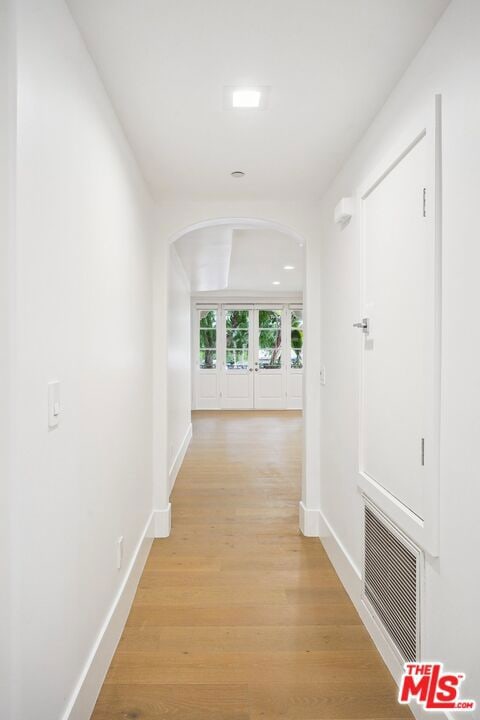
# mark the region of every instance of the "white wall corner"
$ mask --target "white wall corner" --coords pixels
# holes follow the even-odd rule
[[[176,268],[183,281],[186,290],[190,293],[191,289],[191,285],[190,278],[180,257],[174,242],[170,246],[170,255],[172,263]]]
[[[320,537],[320,523],[321,513],[319,509],[306,507],[302,500],[299,504],[299,524],[300,530],[305,537]]]
[[[163,509],[158,509],[154,510],[153,514],[154,518],[154,538],[165,538],[169,536],[171,531],[171,503],[168,503],[167,507]]]
[[[193,432],[192,423],[189,423],[187,430],[169,471],[169,486],[170,494],[173,489],[175,481],[183,461],[192,437]]]
[[[142,533],[122,582],[99,633],[61,720],[83,720],[91,716],[102,685],[126,623],[139,581],[152,544],[154,532],[153,512],[149,518]]]

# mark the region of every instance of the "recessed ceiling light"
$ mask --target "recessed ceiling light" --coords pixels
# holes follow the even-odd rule
[[[224,86],[223,93],[223,105],[226,110],[250,109],[259,110],[265,110],[267,106],[270,86]]]
[[[232,106],[235,108],[258,108],[260,104],[261,92],[256,89],[238,89],[233,91],[232,96]]]
[[[237,170],[232,172],[231,175],[234,178],[241,178],[245,176],[245,172]]]
[[[273,281],[272,284],[275,285],[280,285],[280,281]]]
[[[283,269],[286,270],[293,270],[296,268],[293,266],[289,265],[285,265]]]

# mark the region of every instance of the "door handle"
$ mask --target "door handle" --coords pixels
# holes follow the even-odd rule
[[[258,372],[259,368],[255,368],[255,372]]]
[[[353,324],[353,327],[361,329],[364,334],[369,334],[370,322],[369,318],[363,318],[361,321]]]
[[[249,368],[249,372],[253,372],[253,368]]]

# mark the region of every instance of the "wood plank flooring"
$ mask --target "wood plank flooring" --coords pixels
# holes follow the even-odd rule
[[[299,412],[251,412],[194,412],[194,436],[172,495],[173,527],[171,538],[155,541],[145,568],[128,621],[92,716],[93,720],[399,720],[413,716],[396,702],[396,687],[318,541],[298,534],[298,502],[300,495],[302,418]]]

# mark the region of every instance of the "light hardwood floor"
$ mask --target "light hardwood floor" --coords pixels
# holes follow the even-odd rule
[[[298,531],[298,502],[300,494],[302,420],[299,412],[194,412],[194,436],[173,492],[173,530],[169,539],[155,541],[139,586],[130,616],[92,716],[94,720],[395,720],[413,716],[398,704],[393,682],[317,539],[302,537]]]

